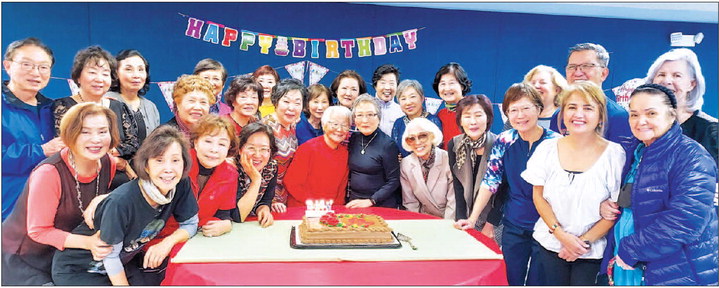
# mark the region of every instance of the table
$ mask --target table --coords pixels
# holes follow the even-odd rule
[[[351,261],[335,262],[244,262],[222,263],[170,263],[167,269],[166,278],[161,285],[334,285],[507,285],[504,260],[443,260],[441,261],[403,261],[355,262]],[[334,206],[335,213],[362,213],[379,215],[388,220],[417,219],[437,219],[433,216],[394,209],[374,207],[355,209],[348,209],[341,206]],[[304,214],[304,207],[289,208],[286,213],[273,213],[275,220],[300,220]],[[467,230],[469,234],[495,252],[502,253],[494,241],[475,230]],[[182,247],[178,244],[170,255],[174,256]],[[248,221],[256,221],[256,218],[248,218]]]

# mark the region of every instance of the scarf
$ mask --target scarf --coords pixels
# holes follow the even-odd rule
[[[419,159],[422,169],[424,180],[426,184],[428,178],[428,174],[435,161],[435,148],[436,147],[432,146],[430,152],[429,158],[427,160]]]
[[[456,105],[456,103],[452,104],[453,103],[446,103],[445,101],[445,106],[448,110],[452,112],[456,112],[457,103]]]
[[[408,125],[411,120],[407,116],[403,116],[402,119],[406,127],[407,124]],[[421,118],[425,118],[426,119],[430,112],[424,111],[417,117]]]
[[[474,151],[479,148],[483,147],[487,137],[486,131],[480,138],[476,140],[472,140],[467,134],[464,134],[462,140],[459,145],[459,148],[457,154],[457,161],[456,159],[457,168],[460,169],[463,165],[467,158],[466,151],[468,148],[470,151]],[[476,164],[475,157],[470,157],[472,164],[473,169]]]
[[[169,203],[173,200],[175,193],[176,189],[174,188],[168,192],[167,196],[163,195],[155,185],[150,181],[146,181],[140,178],[139,182],[141,189],[149,198],[155,202],[160,205],[165,205]]]

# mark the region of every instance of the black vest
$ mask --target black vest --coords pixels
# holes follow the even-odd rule
[[[39,285],[45,283],[27,283],[27,271],[41,271],[50,277],[52,257],[57,248],[36,242],[29,237],[26,224],[27,218],[28,184],[26,183],[23,191],[18,200],[15,208],[11,214],[2,224],[2,235],[3,271],[3,278],[13,275],[18,275],[18,279],[3,279],[3,284],[18,285]],[[61,195],[54,222],[54,227],[61,230],[70,232],[84,220],[80,211],[75,179],[73,174],[63,160],[59,152],[41,162],[35,169],[44,164],[49,164],[54,166],[58,172],[61,180]],[[108,155],[101,158],[102,167],[99,176],[89,183],[79,183],[84,210],[95,196],[97,181],[99,181],[99,194],[107,194],[110,181],[110,161]],[[18,257],[12,263],[6,262],[6,257]],[[23,263],[30,267],[21,267]]]

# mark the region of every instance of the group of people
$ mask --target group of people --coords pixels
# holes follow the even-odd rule
[[[673,49],[660,56],[647,72],[646,83],[632,92],[628,111],[606,96],[601,86],[608,74],[609,54],[600,44],[582,43],[570,48],[564,76],[554,68],[539,64],[505,92],[501,108],[509,120],[499,135],[490,131],[495,116],[488,96],[469,93],[473,83],[459,63],[447,63],[436,72],[432,87],[445,106],[435,115],[426,111],[424,90],[418,80],[400,79],[400,69],[388,63],[375,69],[371,81],[375,96],[367,94],[367,82],[354,70],[342,71],[328,87],[318,84],[306,87],[296,79],[281,79],[272,66],[261,66],[250,76],[234,77],[223,94],[228,75],[222,64],[210,58],[199,61],[192,74],[179,77],[172,92],[174,117],[161,125],[157,105],[143,96],[149,91],[149,63],[138,50],[122,50],[115,56],[95,45],[77,52],[71,73],[80,93],[53,100],[42,95],[55,62],[52,50],[36,38],[28,38],[10,43],[2,64],[10,78],[2,84],[3,177],[2,285],[160,285],[173,247],[199,232],[210,238],[231,232],[233,224],[255,216],[262,227],[273,225],[274,214],[305,205],[308,199],[332,199],[335,205],[358,208],[375,206],[407,210],[453,220],[458,229],[478,229],[502,246],[509,285],[592,285],[607,282],[619,285],[717,285],[717,120],[701,112],[705,84],[696,55],[689,49]]]

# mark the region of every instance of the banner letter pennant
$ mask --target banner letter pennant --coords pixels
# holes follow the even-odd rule
[[[306,66],[306,61],[302,61],[295,63],[286,65],[285,68],[288,72],[292,78],[299,80],[304,83],[304,74]]]
[[[317,64],[310,61],[308,61],[309,63],[309,85],[312,85],[317,83],[326,75],[329,70],[328,68],[322,66]]]

